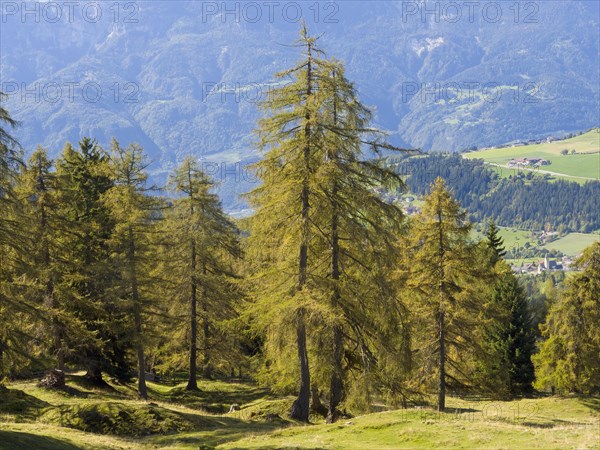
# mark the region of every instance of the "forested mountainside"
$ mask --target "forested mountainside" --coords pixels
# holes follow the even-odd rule
[[[67,140],[75,144],[82,136],[95,136],[107,149],[113,136],[123,142],[138,141],[154,161],[150,171],[159,180],[188,154],[203,156],[207,162],[228,165],[215,171],[218,178],[227,178],[220,191],[228,209],[240,208],[237,194],[249,189],[248,181],[234,174],[236,161],[247,162],[257,158],[252,131],[259,113],[255,100],[273,88],[275,72],[291,65],[298,55],[291,45],[303,19],[329,52],[344,61],[363,102],[376,108],[376,123],[392,133],[390,140],[397,145],[442,151],[453,151],[563,133],[597,126],[599,51],[597,2],[525,2],[482,4],[470,7],[453,2],[328,2],[299,4],[300,10],[285,2],[271,9],[259,2],[254,10],[240,3],[156,1],[102,4],[96,10],[74,7],[71,15],[63,8],[61,16],[41,1],[27,10],[22,4],[2,4],[1,77],[3,90],[9,94],[6,106],[23,125],[17,136],[30,153],[41,143],[56,157]]]
[[[589,233],[600,228],[600,213],[597,200],[600,196],[600,181],[589,181],[582,184],[573,181],[546,179],[531,172],[524,172],[504,177],[481,160],[464,159],[458,154],[435,154],[410,157],[397,163],[397,170],[400,174],[405,175],[408,191],[420,195],[428,193],[432,182],[439,176],[445,179],[456,197],[469,212],[472,221],[481,222],[491,219],[503,226],[534,230],[559,230],[560,232],[577,231]]]

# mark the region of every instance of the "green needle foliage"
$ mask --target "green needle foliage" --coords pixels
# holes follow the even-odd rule
[[[329,299],[321,330],[317,332],[320,349],[331,349],[320,354],[318,366],[321,373],[329,373],[329,394],[328,421],[333,422],[338,416],[337,407],[349,392],[355,394],[353,400],[368,405],[372,385],[382,386],[389,379],[382,376],[391,360],[398,361],[393,370],[400,376],[407,371],[408,340],[404,333],[404,309],[391,284],[389,275],[393,270],[397,252],[396,248],[397,238],[401,232],[403,216],[400,209],[382,201],[380,193],[384,190],[395,192],[403,187],[401,178],[381,165],[377,159],[368,159],[362,148],[369,144],[372,155],[378,155],[382,148],[393,148],[383,140],[384,134],[378,130],[370,127],[371,113],[358,100],[354,86],[345,78],[343,65],[331,60],[331,73],[322,81],[320,94],[327,98],[324,109],[322,125],[325,129],[321,154],[324,159],[318,166],[314,199],[316,234],[314,240],[318,268],[315,273],[320,283],[319,287]],[[391,389],[389,393],[398,394],[397,389]]]
[[[263,184],[248,195],[256,211],[250,221],[249,250],[255,264],[253,273],[256,300],[250,311],[255,327],[265,338],[265,377],[276,378],[283,389],[294,390],[294,376],[299,378],[299,393],[290,413],[293,418],[308,421],[311,377],[314,385],[329,386],[328,420],[333,421],[338,416],[337,407],[345,396],[345,384],[351,371],[361,387],[355,390],[368,393],[370,368],[376,364],[378,354],[399,349],[382,336],[401,329],[400,308],[388,278],[402,217],[401,210],[380,200],[379,189],[398,189],[402,183],[398,176],[380,166],[376,161],[368,161],[361,148],[367,143],[375,153],[382,148],[393,148],[382,140],[382,133],[369,127],[371,114],[358,100],[353,86],[345,77],[341,63],[319,58],[322,52],[315,48],[315,40],[303,29],[299,43],[304,49],[303,58],[296,67],[279,74],[279,78],[291,77],[292,81],[273,91],[264,106],[267,117],[261,120],[258,132],[264,157],[254,167]],[[295,342],[299,371],[290,370],[288,361],[294,348],[289,342]]]
[[[0,106],[0,321],[5,326],[0,327],[0,382],[5,375],[9,373],[9,369],[16,369],[27,360],[27,352],[23,351],[29,338],[22,331],[19,320],[23,317],[29,317],[34,309],[24,303],[22,299],[18,301],[13,282],[16,276],[14,263],[19,253],[23,251],[23,240],[19,231],[22,219],[19,215],[18,204],[14,195],[14,183],[22,163],[18,150],[19,146],[18,142],[12,137],[7,128],[15,128],[19,123],[11,117],[7,110]],[[5,97],[5,93],[0,92],[0,101]]]
[[[255,309],[256,326],[267,338],[267,353],[275,357],[274,363],[282,366],[270,365],[271,372],[280,369],[287,371],[289,364],[281,364],[283,355],[289,356],[289,342],[296,342],[299,374],[299,393],[291,412],[293,418],[308,422],[310,393],[310,377],[306,325],[322,304],[313,271],[314,263],[308,250],[316,231],[314,225],[315,209],[311,206],[316,188],[314,176],[323,160],[322,148],[324,129],[320,120],[326,97],[319,94],[321,82],[329,76],[331,65],[317,56],[322,53],[315,47],[315,41],[303,28],[299,43],[304,49],[303,58],[294,68],[276,75],[283,80],[293,80],[271,92],[263,107],[268,116],[259,122],[259,147],[265,157],[253,167],[263,184],[248,195],[249,201],[256,211],[250,225],[250,249],[252,257],[257,260],[254,275],[257,298]]]
[[[426,196],[422,210],[412,223],[409,238],[410,246],[403,275],[406,288],[412,298],[410,305],[413,318],[412,338],[415,345],[415,356],[418,361],[417,380],[428,390],[436,388],[438,396],[438,409],[443,412],[445,408],[446,387],[450,386],[456,389],[467,386],[470,380],[470,357],[477,353],[478,325],[485,306],[481,301],[481,272],[475,246],[469,242],[470,225],[466,220],[466,214],[454,199],[441,178],[437,178],[432,185],[430,194]]]
[[[10,133],[18,123],[0,106],[0,377],[25,377],[51,368],[55,380],[62,379],[53,369],[86,371],[86,383],[107,387],[103,376],[128,381],[137,372],[137,389],[141,399],[148,399],[147,378],[186,376],[188,391],[199,390],[198,378],[233,377],[236,369],[277,392],[296,396],[286,405],[293,419],[306,422],[319,415],[331,424],[347,413],[369,412],[376,401],[394,407],[429,398],[443,412],[447,394],[481,393],[506,398],[532,394],[533,388],[590,395],[600,393],[599,339],[600,243],[588,248],[575,266],[577,273],[554,272],[528,276],[515,275],[503,259],[507,254],[498,227],[490,221],[484,241],[473,242],[468,218],[441,177],[435,180],[428,193],[422,184],[437,157],[420,155],[403,161],[418,169],[405,178],[392,171],[404,167],[385,163],[389,152],[401,150],[387,143],[385,133],[372,126],[373,115],[361,102],[340,61],[327,58],[304,26],[296,45],[302,55],[296,65],[276,75],[279,81],[261,106],[263,115],[257,126],[257,145],[261,159],[252,166],[260,182],[247,196],[253,213],[242,221],[243,233],[223,210],[212,180],[192,157],[185,158],[170,176],[166,200],[148,182],[149,161],[136,143],[123,147],[114,140],[109,154],[91,138],[83,138],[77,147],[67,143],[55,164],[41,146],[24,165],[20,147]],[[420,213],[407,219],[395,203],[383,200],[404,192],[404,181],[426,195]],[[208,392],[183,395],[196,405],[215,396]],[[542,323],[537,356],[534,327]],[[455,184],[459,193],[472,182]]]
[[[121,301],[126,302],[131,319],[130,326],[134,332],[132,337],[137,359],[138,385],[138,392],[141,398],[147,399],[145,351],[144,347],[149,334],[144,332],[144,316],[148,316],[155,302],[153,284],[151,274],[153,262],[152,247],[152,234],[159,216],[159,199],[148,194],[153,189],[146,186],[147,176],[146,169],[148,165],[142,148],[133,143],[126,148],[122,147],[113,139],[109,169],[114,185],[102,197],[104,203],[110,212],[111,219],[115,224],[111,238],[111,261],[118,268],[120,277],[115,293]]]
[[[484,335],[484,360],[481,385],[486,387],[497,396],[505,398],[512,398],[517,396],[531,394],[533,389],[532,384],[535,378],[533,364],[531,359],[535,349],[535,336],[527,298],[517,278],[505,263],[501,263],[501,271],[497,276],[494,284],[492,302],[497,312],[496,319],[490,322]]]
[[[486,232],[487,243],[488,247],[492,250],[492,262],[495,263],[500,260],[506,255],[506,252],[503,239],[498,235],[499,230],[494,221],[490,220],[488,223],[488,228]]]
[[[60,197],[62,187],[45,149],[39,147],[32,155],[19,177],[16,189],[17,194],[21,201],[26,227],[23,231],[27,232],[26,252],[20,255],[21,276],[20,283],[23,297],[33,302],[39,310],[44,312],[41,330],[31,329],[31,334],[38,334],[37,340],[46,354],[51,354],[58,370],[64,371],[66,358],[94,339],[92,334],[88,332],[74,313],[77,304],[82,301],[66,275],[69,270],[70,261],[67,250],[69,238],[72,231],[71,224],[63,213]]]
[[[573,392],[586,395],[598,394],[600,389],[600,334],[597,327],[600,322],[600,243],[597,242],[585,250],[576,265],[582,270],[567,282],[567,287],[551,307],[546,322],[542,326],[542,336],[546,339],[541,345],[539,353],[534,356],[537,378],[535,385],[538,389],[548,389],[562,393]]]
[[[85,137],[80,142],[77,149],[67,144],[57,162],[57,175],[61,183],[60,202],[63,215],[70,225],[70,231],[66,236],[68,271],[65,275],[78,294],[84,301],[78,305],[76,313],[85,323],[88,330],[96,335],[97,339],[92,346],[82,349],[77,355],[77,362],[86,368],[86,376],[89,381],[102,384],[102,370],[122,379],[128,378],[124,357],[126,341],[120,337],[119,327],[123,327],[123,314],[110,294],[110,285],[117,280],[118,273],[109,262],[110,254],[108,243],[114,227],[114,223],[106,206],[101,197],[114,185],[109,173],[109,155],[90,138]]]

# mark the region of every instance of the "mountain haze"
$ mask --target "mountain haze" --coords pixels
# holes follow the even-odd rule
[[[154,160],[153,173],[161,179],[187,154],[195,154],[214,164],[226,163],[229,170],[223,192],[226,205],[234,209],[239,202],[234,196],[249,186],[232,165],[257,158],[252,131],[260,114],[254,98],[266,94],[276,72],[292,66],[300,55],[293,45],[299,26],[289,2],[278,3],[271,16],[266,3],[257,2],[255,10],[234,1],[226,5],[230,14],[223,14],[221,2],[146,2],[100,3],[102,16],[98,21],[86,20],[81,7],[76,7],[70,21],[64,11],[59,20],[40,2],[38,12],[24,16],[3,4],[0,38],[1,88],[10,94],[5,106],[23,125],[15,134],[29,152],[41,143],[56,155],[67,141],[75,142],[85,135],[94,136],[105,147],[114,135],[121,143],[139,142]],[[444,2],[351,2],[300,3],[301,15],[313,33],[323,33],[318,44],[329,56],[343,60],[365,103],[374,106],[377,124],[390,132],[390,140],[397,145],[434,150],[455,151],[571,132],[598,126],[599,82],[599,2],[500,2],[501,13],[482,1],[471,11],[459,1],[460,11]]]

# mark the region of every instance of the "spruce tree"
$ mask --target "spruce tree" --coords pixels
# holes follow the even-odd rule
[[[507,254],[506,252],[503,239],[499,235],[499,230],[494,221],[490,220],[488,223],[488,227],[486,232],[487,244],[489,248],[493,251],[492,256],[492,262],[494,263],[498,261]]]
[[[490,256],[487,268],[490,277],[491,293],[490,315],[484,325],[483,343],[485,357],[480,361],[481,383],[487,389],[500,396],[511,397],[531,393],[534,373],[531,357],[535,350],[535,336],[528,299],[517,278],[511,271],[509,266],[500,259],[505,253],[502,239],[498,235],[498,230],[493,221],[490,220],[484,243]]]
[[[504,263],[495,277],[492,295],[492,305],[497,313],[486,328],[483,341],[486,355],[483,365],[482,376],[483,384],[494,393],[506,397],[511,397],[532,393],[532,384],[535,378],[533,364],[531,359],[535,349],[535,339],[528,299],[517,278]]]
[[[33,272],[30,277],[37,282],[34,290],[39,297],[39,303],[49,310],[50,324],[51,348],[56,360],[56,368],[62,372],[65,368],[65,357],[66,347],[64,343],[65,335],[64,321],[60,320],[60,293],[57,288],[59,273],[56,266],[59,260],[58,237],[61,232],[60,219],[56,213],[58,209],[57,196],[57,180],[55,174],[51,171],[52,163],[48,158],[46,149],[38,147],[29,160],[27,167],[23,172],[20,185],[20,194],[27,205],[28,215],[34,227],[30,230],[31,258]]]
[[[60,193],[61,189],[60,180],[53,168],[53,163],[48,157],[45,149],[38,147],[29,160],[19,178],[17,193],[23,205],[24,223],[29,224],[22,229],[28,236],[25,252],[20,256],[24,282],[22,286],[25,291],[24,295],[34,299],[39,309],[45,312],[47,326],[45,331],[49,344],[43,346],[51,352],[58,370],[64,371],[66,358],[94,339],[74,313],[74,305],[81,300],[65,275],[68,271],[69,261],[66,250],[67,237],[71,231],[71,224],[61,215]]]
[[[102,201],[102,197],[113,185],[108,172],[108,154],[92,139],[84,137],[75,149],[68,142],[57,162],[57,175],[61,180],[60,201],[60,212],[72,227],[66,236],[69,267],[66,275],[83,300],[78,304],[76,312],[86,324],[89,331],[95,333],[101,345],[82,349],[78,354],[79,361],[86,369],[86,378],[95,383],[102,383],[102,369],[122,379],[125,371],[122,360],[110,356],[121,352],[111,350],[120,345],[115,328],[119,322],[119,316],[115,314],[117,309],[109,294],[110,283],[115,281],[116,273],[108,262],[110,253],[108,243],[113,227],[108,210]]]

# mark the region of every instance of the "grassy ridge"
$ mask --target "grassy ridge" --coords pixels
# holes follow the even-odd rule
[[[510,402],[472,401],[450,398],[448,412],[441,414],[429,408],[399,410],[368,414],[328,426],[314,416],[314,425],[300,425],[284,418],[293,398],[272,396],[268,391],[251,384],[216,381],[200,383],[200,391],[195,393],[184,392],[182,384],[172,386],[150,383],[151,404],[137,400],[133,385],[111,385],[102,389],[87,386],[79,376],[69,376],[69,389],[62,391],[49,391],[37,388],[34,382],[16,383],[0,393],[0,449],[34,448],[53,449],[236,449],[251,448],[270,449],[289,448],[314,449],[482,448],[598,449],[600,441],[600,399],[554,398],[527,399]],[[233,413],[211,413],[207,410],[221,409],[232,403],[239,403],[242,409]],[[93,419],[86,424],[81,422],[91,410]],[[108,428],[101,428],[112,421],[121,421]]]
[[[469,159],[482,159],[487,162],[505,166],[512,158],[543,158],[552,162],[550,166],[541,166],[540,170],[567,176],[600,179],[600,129],[595,129],[581,135],[565,140],[515,147],[489,149],[466,153],[462,156]],[[561,150],[575,150],[577,154],[561,155]],[[502,169],[512,173],[517,169]]]

